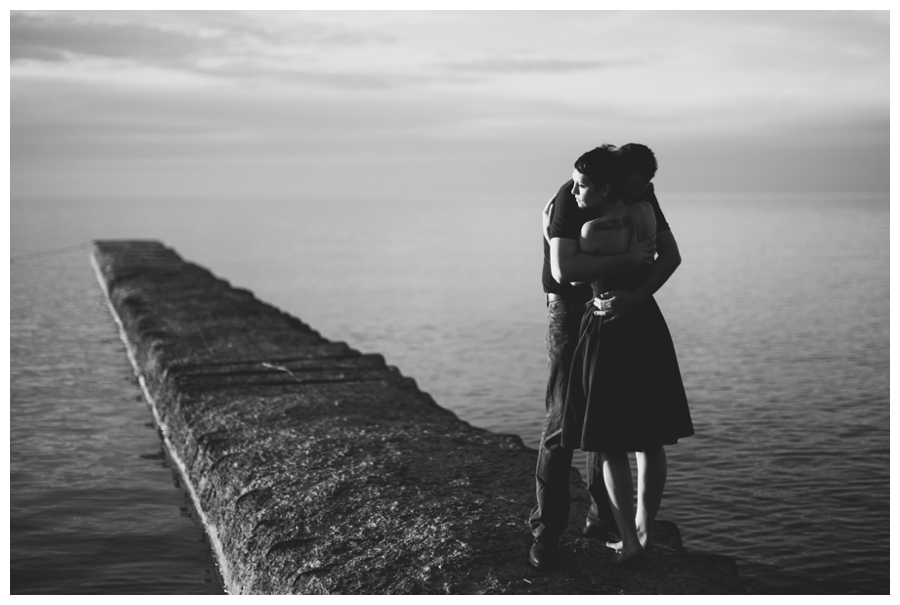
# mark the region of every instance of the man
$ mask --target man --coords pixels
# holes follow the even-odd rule
[[[633,238],[628,252],[619,255],[597,256],[578,251],[578,239],[572,239],[573,227],[592,219],[590,208],[584,208],[573,180],[568,181],[548,203],[543,212],[544,240],[544,262],[542,280],[547,299],[549,325],[548,338],[549,377],[545,403],[547,411],[535,473],[537,502],[529,518],[535,540],[529,555],[529,562],[538,569],[548,569],[557,562],[559,537],[567,526],[570,500],[568,478],[574,450],[561,447],[563,406],[573,352],[577,343],[584,306],[592,297],[590,281],[631,269],[639,263],[657,256],[645,281],[633,292],[612,292],[594,300],[595,312],[611,321],[658,290],[681,264],[677,244],[659,207],[651,181],[658,169],[654,153],[644,145],[628,144],[617,150],[611,146],[604,146],[587,153],[606,154],[615,153],[625,179],[622,195],[631,199],[649,201],[656,213],[657,235],[640,243]],[[587,453],[587,481],[592,503],[583,533],[588,536],[606,539],[615,527],[606,492],[599,455]],[[611,183],[596,183],[601,187]],[[575,286],[571,282],[585,282]]]

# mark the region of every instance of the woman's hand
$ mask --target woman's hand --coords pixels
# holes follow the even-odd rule
[[[549,227],[552,221],[555,196],[554,194],[547,203],[543,209],[542,214],[542,229],[544,238],[548,242],[550,241],[549,232]]]
[[[656,234],[647,239],[642,241],[638,241],[637,236],[637,229],[632,228],[632,232],[628,250],[628,254],[632,255],[636,263],[647,262],[653,262],[656,251]]]

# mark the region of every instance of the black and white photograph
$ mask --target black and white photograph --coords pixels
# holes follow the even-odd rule
[[[123,6],[92,10],[10,9],[9,14],[9,594],[14,595],[781,595],[886,595],[891,593],[890,286],[890,10],[887,4],[716,6],[584,3],[262,4]]]

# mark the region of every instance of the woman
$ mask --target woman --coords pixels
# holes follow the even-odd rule
[[[595,299],[587,304],[583,315],[579,341],[574,354],[564,408],[563,445],[600,453],[607,491],[622,541],[607,544],[616,550],[615,561],[624,564],[641,555],[650,544],[650,529],[661,502],[667,469],[664,447],[694,433],[672,339],[660,310],[651,296],[622,314],[611,318],[598,316],[594,301],[606,297],[610,291],[634,291],[644,280],[651,264],[645,263],[618,275],[591,283]],[[626,202],[619,194],[622,179],[613,165],[612,155],[587,152],[575,164],[573,193],[582,205],[593,208],[599,217],[584,223],[578,245],[581,252],[600,255],[622,254],[632,239],[645,240],[656,232],[654,211],[648,202]],[[637,511],[633,505],[634,491],[628,452],[636,452],[638,471]]]

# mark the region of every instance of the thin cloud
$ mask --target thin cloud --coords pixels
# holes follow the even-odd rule
[[[210,69],[197,68],[197,71],[207,75],[216,76],[246,81],[272,82],[283,85],[309,85],[336,90],[380,91],[432,81],[435,79],[404,72],[393,73],[345,69],[340,71],[333,69],[312,69],[302,66],[267,65],[264,69],[254,62],[237,60],[225,65]]]
[[[443,64],[444,69],[454,72],[490,74],[548,74],[598,70],[613,67],[625,67],[637,64],[637,61],[585,61],[554,59],[532,59],[499,57],[485,59]]]
[[[301,68],[294,73],[284,66],[301,63],[303,52],[318,54],[373,45],[390,45],[394,39],[387,34],[297,20],[294,13],[263,15],[265,19],[241,13],[80,12],[76,14],[49,12],[12,12],[10,20],[10,63],[28,60],[53,63],[72,63],[97,59],[116,60],[228,78],[258,76],[277,79],[286,75],[312,79],[316,74]],[[366,74],[338,74],[327,74],[319,78],[323,82],[334,82],[340,87],[385,87],[388,83]]]
[[[68,61],[74,56],[83,55],[106,58],[148,61],[153,63],[180,60],[197,54],[211,43],[207,40],[202,40],[198,36],[134,23],[109,23],[63,15],[41,16],[13,13],[10,19],[10,57],[13,62],[25,59],[44,61]]]

